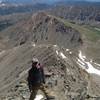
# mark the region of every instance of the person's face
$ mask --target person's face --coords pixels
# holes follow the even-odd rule
[[[33,62],[32,60],[32,66],[36,66],[37,64],[37,62]]]

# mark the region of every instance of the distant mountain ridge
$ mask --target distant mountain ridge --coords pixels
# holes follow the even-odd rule
[[[6,15],[14,13],[18,13],[31,12],[35,12],[39,10],[49,9],[47,8],[51,7],[47,4],[44,4],[40,3],[42,4],[38,3],[33,5],[34,4],[13,4],[5,3],[1,3],[0,6],[0,15]]]
[[[77,22],[78,23],[88,23],[92,21],[93,24],[93,21],[97,21],[100,22],[100,7],[98,3],[92,4],[93,3],[88,4],[88,2],[85,6],[85,4],[80,5],[82,4],[78,5],[80,4],[70,4],[70,6],[66,4],[64,5],[59,5],[53,8],[48,11],[49,12],[54,15],[56,16],[60,16],[58,17],[66,19]]]
[[[30,2],[31,4],[32,0],[1,0],[0,2],[3,3],[19,3],[17,4],[24,3],[29,3]]]
[[[25,4],[29,4],[34,3],[32,4],[41,3],[45,3],[50,4],[60,2],[69,2],[70,0],[0,0],[0,4],[2,2],[8,3],[12,3]],[[99,0],[71,0],[72,3],[73,2],[100,2]]]

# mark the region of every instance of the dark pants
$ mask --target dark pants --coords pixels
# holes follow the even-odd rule
[[[38,91],[38,90],[42,90],[44,93],[46,97],[47,97],[49,93],[48,92],[46,86],[43,85],[43,84],[40,84],[32,86],[32,91],[30,97],[30,99],[28,100],[34,100],[36,95]]]

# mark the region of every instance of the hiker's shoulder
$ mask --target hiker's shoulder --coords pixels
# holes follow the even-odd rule
[[[33,70],[33,68],[32,68],[27,72],[31,73]]]

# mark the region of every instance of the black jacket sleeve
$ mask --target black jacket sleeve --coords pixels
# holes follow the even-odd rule
[[[43,68],[41,68],[42,80],[42,81],[45,85],[45,76]]]
[[[30,77],[30,71],[32,70],[29,70],[27,79],[28,83],[29,90],[30,90],[31,92],[32,88]]]

